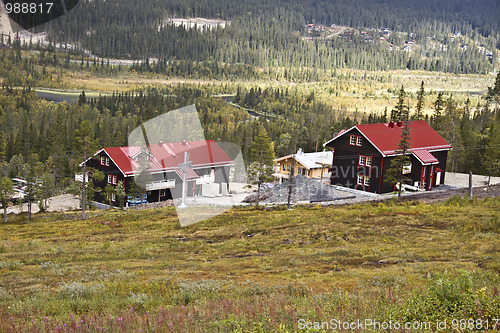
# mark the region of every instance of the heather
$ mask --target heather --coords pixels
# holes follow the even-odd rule
[[[280,206],[269,208],[240,207],[198,224],[180,228],[173,207],[136,211],[91,211],[88,220],[80,221],[78,212],[35,214],[29,224],[23,216],[9,216],[9,223],[0,224],[0,332],[298,332],[298,319],[324,322],[333,319],[348,321],[371,318],[381,321],[430,321],[458,318],[492,321],[500,316],[499,212],[500,198],[475,199],[471,202],[460,197],[454,197],[445,202],[428,204],[414,201],[373,203],[338,207],[304,206],[288,210]]]

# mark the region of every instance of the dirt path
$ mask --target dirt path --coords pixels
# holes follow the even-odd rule
[[[64,195],[55,196],[50,198],[47,211],[52,212],[57,212],[78,209],[79,207],[79,199],[70,194],[62,194]],[[17,205],[8,208],[8,214],[12,213],[17,214],[28,211],[28,207],[27,203],[23,203],[21,207]],[[32,206],[32,213],[36,213],[40,211],[37,203],[33,201]]]
[[[468,192],[468,188],[457,188],[453,189],[446,189],[412,193],[406,193],[402,194],[402,200],[417,200],[426,203],[430,203],[444,201],[454,196],[466,196]],[[323,206],[340,206],[366,202],[378,203],[392,198],[396,196],[396,194],[384,194],[373,197],[358,197],[354,199],[345,200],[341,200],[333,202],[327,202],[319,203]],[[495,185],[475,187],[473,189],[473,196],[479,198],[492,197],[496,197],[500,196],[500,184]]]

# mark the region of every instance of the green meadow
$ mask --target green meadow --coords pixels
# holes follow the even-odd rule
[[[237,207],[208,220],[181,229],[173,207],[151,210],[126,210],[91,211],[89,220],[81,221],[79,212],[36,214],[31,222],[25,223],[25,216],[9,215],[9,223],[0,223],[0,332],[38,331],[43,332],[289,332],[302,331],[306,321],[310,332],[323,332],[332,327],[313,325],[333,320],[350,321],[370,319],[381,322],[435,323],[439,320],[447,320],[447,328],[452,331],[452,323],[470,328],[494,330],[495,319],[500,318],[500,237],[500,198],[475,199],[471,202],[460,197],[453,197],[445,202],[429,204],[415,201],[372,203],[337,207],[303,206],[288,210],[280,206],[271,208]],[[378,327],[365,327],[369,331],[378,331]]]

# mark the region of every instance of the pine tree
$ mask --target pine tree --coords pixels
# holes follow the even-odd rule
[[[498,146],[500,142],[500,125],[496,121],[491,121],[488,127],[488,131],[485,140],[485,151],[483,160],[484,168],[487,172],[488,176],[488,180],[487,184],[490,185],[491,177],[500,171],[500,147]]]
[[[35,194],[38,201],[38,204],[40,211],[45,211],[48,207],[48,199],[54,194],[55,188],[55,182],[54,175],[48,172],[41,175],[39,179],[41,183],[36,188]]]
[[[27,162],[22,166],[22,175],[26,183],[26,188],[25,193],[27,201],[28,207],[28,212],[27,219],[28,223],[31,219],[32,207],[33,200],[36,198],[36,194],[38,190],[37,178],[43,174],[44,168],[44,164],[39,161],[39,155],[33,153],[28,156]]]
[[[123,181],[121,180],[119,181],[118,182],[115,191],[117,199],[119,203],[119,207],[123,209],[124,205],[124,200],[126,196],[125,186]]]
[[[107,184],[104,190],[105,194],[106,202],[108,203],[109,207],[110,209],[112,205],[112,195],[115,194],[116,194],[115,189],[115,187],[110,184]]]
[[[86,95],[84,89],[80,95],[79,94],[78,101],[78,105],[82,106],[81,105],[86,103],[87,101]]]
[[[387,171],[385,182],[389,183],[392,185],[399,183],[398,192],[398,200],[401,200],[402,185],[408,178],[405,174],[405,166],[410,162],[409,150],[411,146],[411,140],[409,126],[409,108],[405,108],[403,114],[404,123],[401,134],[401,138],[398,144],[398,150],[395,152],[397,156],[392,159],[390,163],[390,167]]]
[[[495,120],[498,113],[498,105],[500,101],[500,70],[497,74],[493,87],[488,87],[488,98],[489,100],[494,102],[495,103],[494,112],[494,118]]]
[[[249,166],[249,178],[252,184],[256,184],[258,186],[257,199],[257,206],[259,205],[261,185],[266,182],[269,182],[273,180],[272,173],[274,169],[273,160],[275,158],[273,146],[265,128],[260,124],[257,136],[255,138],[250,148],[250,160],[251,162]]]
[[[1,178],[0,179],[0,203],[2,204],[4,213],[4,223],[7,223],[7,210],[9,202],[9,200],[14,193],[12,180],[9,177],[5,176]]]
[[[444,108],[444,104],[443,93],[439,92],[436,100],[434,103],[434,112],[431,119],[431,124],[434,129],[439,132],[442,130],[443,116],[442,112]]]
[[[81,190],[81,198],[82,220],[86,219],[86,211],[85,213],[86,205],[87,167],[86,163],[89,158],[93,156],[94,153],[97,149],[97,141],[94,137],[94,134],[89,122],[85,120],[80,125],[79,129],[76,129],[73,134],[73,144],[74,152],[80,162],[86,162],[82,163],[83,175]]]

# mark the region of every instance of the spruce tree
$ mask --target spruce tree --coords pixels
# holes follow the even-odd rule
[[[404,114],[407,107],[405,103],[406,93],[404,89],[404,86],[401,86],[398,97],[398,101],[395,107],[392,109],[391,114],[391,120],[396,122],[397,121],[402,121],[404,118]]]
[[[424,102],[424,96],[425,92],[424,87],[424,81],[422,81],[421,84],[420,89],[417,95],[417,102],[414,119],[419,120],[423,119],[423,114],[422,114]]]

